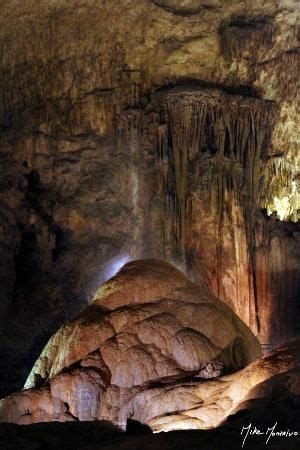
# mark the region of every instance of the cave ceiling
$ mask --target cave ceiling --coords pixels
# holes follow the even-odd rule
[[[92,98],[99,96],[99,114],[105,115],[102,126],[103,134],[109,133],[109,112],[105,106],[105,98],[112,96],[119,105],[121,93],[123,105],[135,103],[158,87],[185,82],[201,82],[233,89],[242,87],[252,95],[275,101],[279,107],[278,119],[269,150],[268,174],[272,187],[269,198],[264,206],[271,212],[277,208],[280,218],[296,218],[299,201],[297,194],[297,180],[299,176],[299,152],[297,146],[296,108],[297,62],[297,2],[291,1],[179,1],[175,0],[139,1],[42,1],[38,3],[27,1],[1,2],[0,32],[1,36],[1,109],[2,123],[8,120],[7,112],[13,115],[15,121],[21,120],[25,110],[39,108],[40,98],[47,98],[50,103],[85,103],[88,109]]]
[[[292,335],[299,250],[299,145],[297,131],[297,2],[292,0],[118,0],[10,0],[0,0],[0,143],[1,165],[0,203],[1,227],[0,244],[0,315],[4,381],[0,382],[4,394],[21,387],[35,359],[51,334],[90,302],[100,284],[112,276],[128,260],[141,258],[157,258],[172,262],[197,283],[208,285],[215,296],[227,303],[250,328],[264,346],[271,347]]]

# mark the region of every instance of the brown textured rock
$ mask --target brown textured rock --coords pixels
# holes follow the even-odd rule
[[[153,0],[153,4],[154,3],[164,8],[177,14],[187,15],[191,15],[196,13],[203,9],[208,8],[213,8],[220,7],[222,3],[220,0],[207,0],[209,1],[201,0]]]
[[[254,419],[261,429],[265,430],[279,421],[285,423],[284,428],[294,429],[297,424],[297,399],[300,393],[300,377],[299,340],[294,340],[277,348],[240,371],[211,381],[200,382],[196,377],[182,380],[172,377],[162,379],[151,385],[144,385],[142,390],[131,388],[131,395],[126,391],[122,394],[116,387],[105,394],[99,387],[99,380],[95,375],[97,363],[88,370],[69,370],[54,378],[50,388],[30,389],[10,396],[1,402],[1,421],[30,424],[36,421],[49,421],[53,420],[70,421],[76,420],[71,411],[77,412],[81,420],[92,420],[104,416],[99,414],[100,406],[99,399],[104,395],[104,405],[111,402],[107,418],[124,427],[128,417],[147,423],[156,431],[169,431],[181,429],[207,429],[216,427],[228,417],[225,427],[236,445],[240,438],[242,426],[247,426]],[[76,386],[76,391],[70,392],[70,385]],[[207,442],[211,442],[213,434],[209,434]],[[198,442],[202,439],[205,435],[199,435]],[[230,423],[235,424],[234,428],[230,427]],[[235,431],[236,435],[230,435]],[[124,435],[122,440],[126,442]],[[291,445],[296,443],[292,440]]]
[[[163,0],[149,1],[41,0],[38,6],[31,0],[15,0],[0,4],[0,142],[1,164],[0,197],[0,277],[1,281],[0,308],[2,355],[0,389],[5,394],[21,386],[45,342],[60,325],[83,309],[93,296],[97,286],[111,275],[113,265],[119,261],[146,257],[163,258],[179,265],[199,283],[208,283],[216,296],[230,305],[268,348],[292,336],[295,313],[297,228],[263,216],[259,208],[268,208],[269,213],[287,202],[282,218],[296,220],[298,207],[297,178],[297,68],[296,1],[286,0],[275,1]],[[179,98],[174,97],[173,86],[187,86]],[[197,101],[189,102],[191,87],[198,88]],[[266,114],[270,101],[275,104],[276,117]],[[240,104],[241,115],[236,113],[233,104]],[[285,266],[279,267],[278,260],[285,260]],[[275,244],[278,235],[282,244]]]
[[[205,287],[198,287],[187,279],[183,274],[166,262],[151,260],[143,260],[129,263],[112,279],[101,287],[92,304],[84,312],[60,329],[51,339],[37,361],[25,385],[26,390],[5,399],[2,404],[2,420],[20,423],[54,420],[85,420],[106,419],[124,427],[128,418],[136,414],[136,405],[145,412],[156,393],[164,396],[164,388],[155,386],[165,386],[167,397],[171,391],[166,387],[173,382],[176,386],[180,379],[193,376],[207,378],[207,372],[212,373],[212,367],[221,368],[226,372],[235,371],[250,363],[260,355],[260,346],[253,334],[227,306],[213,297]],[[180,396],[166,401],[165,407],[173,411],[181,403]],[[152,407],[152,415],[160,408],[158,400]]]
[[[295,399],[300,393],[299,384],[300,376],[299,339],[286,344],[283,344],[237,373],[201,384],[191,383],[174,385],[170,390],[166,391],[162,389],[153,397],[150,392],[145,392],[141,395],[147,398],[147,406],[140,410],[137,406],[135,418],[141,421],[146,421],[155,431],[168,431],[176,429],[190,429],[194,428],[204,429],[219,426],[229,414],[234,414],[241,410],[251,410],[251,401],[264,398],[266,403],[277,398],[280,393]],[[177,403],[172,415],[166,405],[172,400],[176,399]],[[139,399],[135,399],[137,405]],[[152,412],[155,411],[156,418]]]

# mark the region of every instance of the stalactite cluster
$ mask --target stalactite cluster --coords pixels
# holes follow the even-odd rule
[[[151,167],[151,173],[158,177],[157,205],[147,220],[160,211],[161,249],[163,257],[173,261],[186,271],[207,280],[215,294],[230,305],[250,327],[268,343],[272,339],[267,336],[268,320],[264,318],[260,321],[262,304],[257,302],[259,297],[268,296],[260,278],[261,265],[265,264],[265,270],[270,262],[263,262],[257,248],[262,228],[266,234],[270,223],[265,219],[258,222],[260,217],[259,208],[263,207],[270,188],[265,168],[269,161],[268,154],[273,125],[277,114],[277,108],[274,102],[233,95],[214,89],[183,87],[158,92],[152,97],[151,104],[143,113],[141,109],[130,108],[122,114],[119,130],[123,136],[123,142],[139,153],[153,144],[153,134],[156,129],[156,168]],[[274,242],[270,239],[263,245],[271,249]],[[267,274],[265,283],[269,284],[271,274]],[[149,194],[144,191],[138,195],[143,198]],[[151,223],[146,225],[147,230],[151,229]],[[201,275],[203,268],[206,272]]]
[[[139,98],[140,70],[132,70],[124,63],[125,53],[124,45],[118,42],[114,43],[98,41],[90,29],[84,41],[80,39],[80,29],[77,29],[76,40],[77,40],[76,55],[68,37],[69,31],[64,28],[58,17],[54,21],[52,17],[41,27],[37,24],[31,28],[2,36],[0,51],[0,127],[5,128],[27,126],[28,112],[38,120],[50,124],[52,133],[62,132],[70,133],[79,127],[82,131],[97,129],[100,121],[112,130],[115,119],[120,113],[124,105],[134,105]],[[22,57],[25,53],[33,55],[34,64],[30,64]],[[61,46],[58,42],[58,37],[66,36]],[[98,123],[91,121],[93,115],[98,117]],[[33,77],[39,83],[32,83]],[[22,52],[20,52],[20,44],[22,40]]]
[[[265,167],[266,189],[263,206],[267,209],[269,215],[274,214],[282,220],[291,220],[295,222],[298,220],[300,211],[300,201],[298,189],[298,179],[293,180],[295,165],[297,166],[297,161],[290,161],[282,157],[282,154],[274,154],[269,156]]]
[[[265,198],[261,200],[261,205],[276,214],[280,219],[297,221],[299,217],[300,202],[299,195],[295,198],[294,186],[299,176],[299,164],[295,157],[295,149],[298,145],[297,139],[287,138],[288,134],[292,129],[292,121],[288,124],[286,120],[288,114],[297,116],[293,103],[297,95],[298,65],[299,54],[295,47],[297,40],[297,20],[291,22],[289,28],[284,31],[288,45],[283,49],[281,39],[282,25],[280,16],[273,18],[267,16],[254,19],[242,17],[223,23],[220,29],[220,42],[225,65],[230,69],[229,83],[235,85],[242,75],[245,85],[258,87],[264,85],[264,98],[275,99],[279,104],[280,116],[275,127],[272,139],[274,146],[269,153],[270,159],[265,168],[265,185],[268,189],[264,191]],[[262,91],[259,89],[255,95],[261,95]],[[276,155],[281,153],[281,159]],[[281,212],[276,211],[281,208]]]
[[[0,209],[2,236],[0,240],[0,337],[3,341],[0,391],[7,394],[19,387],[44,342],[59,325],[75,314],[86,304],[117,261],[140,258],[166,259],[182,269],[200,285],[208,284],[215,295],[226,302],[245,321],[266,345],[287,335],[287,328],[276,323],[276,338],[270,331],[276,314],[284,315],[285,289],[293,295],[294,247],[298,237],[276,218],[275,209],[293,203],[293,211],[284,218],[296,220],[298,199],[294,195],[297,178],[297,106],[295,90],[298,74],[296,2],[291,0],[286,8],[274,1],[228,2],[217,0],[98,1],[92,0],[14,0],[0,3],[0,150],[1,158]],[[275,102],[279,110],[270,146],[269,141],[276,108]],[[261,220],[260,206],[273,213]],[[277,260],[283,260],[289,273],[285,275]],[[267,230],[269,237],[262,240]]]
[[[273,42],[276,27],[269,18],[263,18],[260,20],[252,20],[248,18],[240,18],[226,24],[221,27],[221,33],[222,39],[221,41],[223,54],[229,59],[240,58],[243,56],[250,58],[252,61],[256,60],[259,52],[258,50],[263,43],[265,49],[270,48]]]
[[[215,178],[217,182],[219,221],[221,221],[225,190],[236,192],[238,200],[246,202],[245,214],[248,218],[247,222],[249,226],[248,234],[250,241],[253,234],[253,224],[250,220],[253,216],[253,211],[261,202],[261,198],[264,192],[262,167],[266,159],[276,108],[272,102],[262,102],[258,100],[236,96],[230,96],[217,91],[185,91],[176,89],[160,99],[162,106],[161,119],[164,123],[158,127],[158,152],[162,167],[166,196],[169,200],[177,233],[176,240],[179,244],[177,250],[181,252],[184,259],[185,235],[185,228],[187,184],[187,175],[190,165],[196,166],[199,174],[205,172],[209,160],[212,184]],[[166,159],[168,163],[168,172],[166,168]]]

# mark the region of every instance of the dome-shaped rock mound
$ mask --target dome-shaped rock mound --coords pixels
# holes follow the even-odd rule
[[[133,416],[132,406],[143,409],[147,399],[142,396],[145,391],[155,393],[155,388],[182,381],[200,383],[206,379],[237,371],[259,357],[261,352],[259,343],[247,326],[223,303],[217,300],[205,287],[195,286],[184,274],[168,263],[155,260],[143,260],[127,263],[116,276],[100,287],[91,305],[74,319],[62,327],[50,340],[35,364],[21,393],[14,394],[3,401],[1,416],[3,421],[22,423],[57,420],[109,420],[121,426],[125,426],[127,418]],[[174,411],[175,405],[171,402],[169,411]]]

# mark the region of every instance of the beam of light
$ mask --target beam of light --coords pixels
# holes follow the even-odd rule
[[[111,278],[130,260],[130,256],[126,254],[125,255],[123,254],[124,255],[119,255],[115,258],[110,261],[108,265],[106,270],[105,275],[106,280],[110,279]]]

